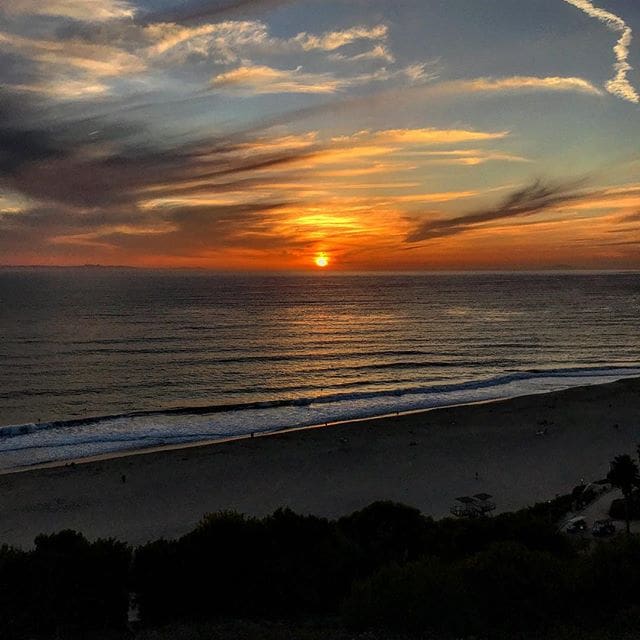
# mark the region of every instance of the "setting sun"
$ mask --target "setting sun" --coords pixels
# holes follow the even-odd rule
[[[324,268],[329,265],[329,259],[327,255],[323,253],[316,256],[314,260],[317,267]]]

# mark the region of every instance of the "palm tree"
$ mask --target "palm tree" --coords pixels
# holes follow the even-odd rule
[[[630,456],[625,454],[616,457],[610,464],[610,470],[607,476],[608,480],[616,487],[622,491],[624,497],[625,505],[626,527],[627,535],[630,535],[630,499],[633,489],[640,484],[640,472],[638,466]]]

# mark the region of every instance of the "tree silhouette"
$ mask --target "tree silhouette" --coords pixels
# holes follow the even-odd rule
[[[620,489],[623,493],[625,504],[625,514],[627,535],[630,535],[630,499],[633,489],[640,484],[640,473],[638,466],[630,456],[625,454],[616,457],[610,464],[610,470],[607,476],[612,485]]]

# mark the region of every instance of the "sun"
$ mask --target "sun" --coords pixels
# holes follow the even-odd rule
[[[329,264],[329,260],[328,256],[324,253],[319,253],[314,259],[316,266],[322,268],[326,268]]]

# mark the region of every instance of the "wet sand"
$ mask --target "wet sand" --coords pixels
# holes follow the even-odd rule
[[[621,453],[633,454],[640,439],[640,378],[477,405],[469,405],[220,443],[20,472],[0,476],[0,543],[29,547],[38,533],[73,528],[90,537],[116,537],[136,545],[154,538],[179,536],[191,529],[205,512],[231,509],[260,517],[284,505],[303,513],[337,518],[377,500],[395,500],[420,508],[427,516],[444,517],[457,496],[486,492],[493,495],[500,511],[516,509],[570,490],[578,483],[605,477],[610,459]]]

